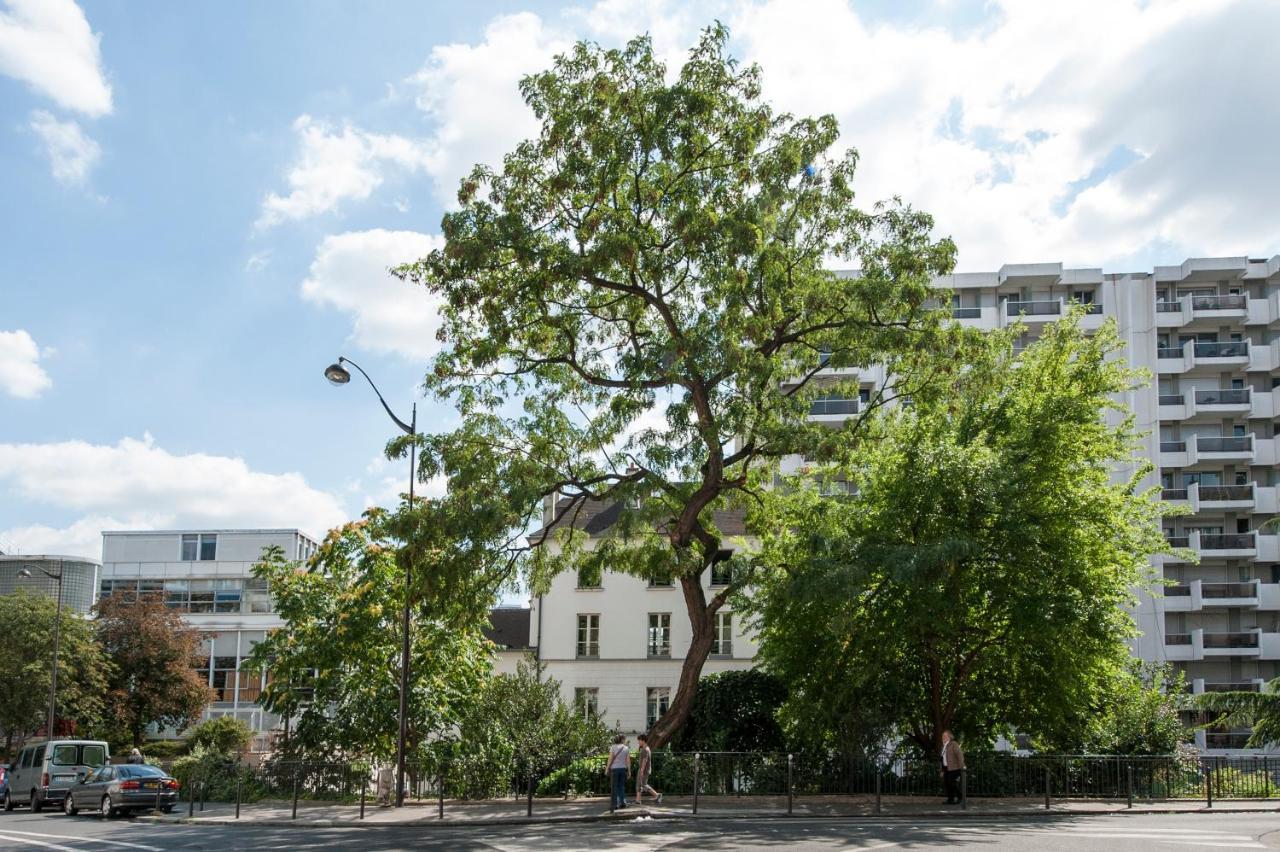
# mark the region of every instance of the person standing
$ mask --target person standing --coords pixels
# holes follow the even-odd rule
[[[135,747],[131,751],[127,761],[130,764],[142,764],[144,761],[143,757],[139,749]]]
[[[628,780],[630,776],[631,760],[630,752],[624,735],[620,734],[615,737],[606,766],[606,773],[610,779],[611,785],[611,810],[626,808],[625,792]]]
[[[660,805],[662,800],[662,794],[649,785],[648,781],[652,767],[651,761],[652,757],[646,734],[640,734],[638,738],[638,762],[635,800],[639,805],[646,791],[651,795],[656,797],[655,804]]]
[[[949,729],[942,732],[942,748],[941,755],[944,786],[947,798],[946,804],[961,804],[961,795],[959,787],[961,775],[965,768],[964,756],[962,748]]]

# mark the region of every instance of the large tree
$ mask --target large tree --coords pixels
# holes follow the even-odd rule
[[[863,419],[887,400],[928,386],[928,365],[916,353],[948,349],[948,334],[930,305],[932,279],[951,270],[955,251],[950,240],[931,238],[932,219],[897,202],[858,207],[852,187],[857,152],[833,152],[839,133],[833,117],[795,118],[761,100],[761,69],[741,66],[726,54],[727,31],[709,28],[678,73],[670,76],[645,37],[613,51],[582,42],[555,60],[552,69],[523,79],[520,91],[542,124],[540,135],[517,146],[497,169],[478,165],[458,191],[459,209],[443,217],[444,248],[397,271],[440,297],[442,350],[426,377],[427,390],[457,405],[461,428],[426,439],[423,473],[448,475],[451,497],[519,533],[552,495],[561,509],[527,554],[510,551],[527,566],[534,589],[589,557],[605,570],[672,577],[682,590],[693,635],[671,706],[650,733],[655,746],[667,741],[688,715],[712,644],[714,615],[750,576],[739,569],[732,585],[707,596],[699,579],[730,544],[713,521],[715,511],[740,509],[766,490],[782,457],[809,454],[859,431]],[[886,365],[894,379],[880,386],[842,433],[805,420],[818,394],[858,396],[856,374],[844,367]],[[597,547],[587,547],[572,518],[591,501],[621,504],[623,515]],[[856,276],[833,275],[832,263],[857,267]]]
[[[307,566],[287,559],[279,548],[269,549],[254,569],[255,576],[266,580],[284,627],[268,634],[252,651],[248,666],[271,675],[259,701],[265,708],[292,721],[288,749],[314,756],[362,755],[388,759],[397,752],[402,610],[406,592],[401,561],[414,551],[414,568],[426,586],[440,591],[431,599],[472,598],[447,582],[447,566],[453,564],[460,549],[445,548],[437,536],[434,548],[417,549],[405,546],[406,513],[371,508],[362,519],[331,531]],[[482,636],[474,607],[431,607],[415,594],[412,614],[408,746],[411,754],[430,737],[454,730],[479,693],[490,670],[492,645]],[[425,500],[417,508],[417,518],[422,519],[433,507]]]
[[[93,730],[100,721],[106,674],[110,667],[94,638],[92,627],[87,621],[64,608],[58,623],[56,603],[47,597],[20,590],[12,594],[0,595],[0,734],[3,738],[3,754],[10,754],[15,744],[27,738],[47,721],[52,670],[52,637],[57,623],[59,631],[57,698],[57,719],[74,720],[79,731]]]
[[[884,414],[863,451],[806,473],[810,477],[842,476],[854,486],[853,496],[830,496],[803,478],[767,496],[763,511],[780,522],[765,541],[762,556],[768,566],[755,599],[763,664],[789,684],[792,717],[813,728],[874,742],[896,732],[927,753],[937,754],[945,728],[979,743],[1011,729],[1051,737],[1076,728],[1079,708],[1094,706],[1124,669],[1133,622],[1127,611],[1136,586],[1149,579],[1149,554],[1168,550],[1160,531],[1160,505],[1154,489],[1138,490],[1151,465],[1138,461],[1131,419],[1115,400],[1141,378],[1119,359],[1120,342],[1110,321],[1091,336],[1079,328],[1079,313],[1047,327],[1041,339],[1017,356],[1011,334],[993,333],[940,393]],[[1133,476],[1116,476],[1127,465]]]
[[[194,670],[204,636],[200,631],[187,625],[177,611],[167,607],[159,595],[128,596],[117,594],[99,600],[94,628],[98,641],[111,664],[107,678],[106,701],[114,723],[125,731],[134,746],[141,746],[148,725],[183,728],[195,721],[214,696],[205,676]]]

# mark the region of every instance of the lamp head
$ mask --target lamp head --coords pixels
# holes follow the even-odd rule
[[[349,382],[351,377],[349,372],[342,364],[340,358],[339,362],[335,362],[325,369],[324,374],[327,380],[332,384],[336,386],[342,385]]]
[[[21,578],[30,578],[33,576],[30,570],[26,568],[22,568],[17,572],[17,576]]]

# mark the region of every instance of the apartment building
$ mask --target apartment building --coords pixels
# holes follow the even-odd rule
[[[256,580],[250,571],[267,546],[279,546],[290,559],[305,560],[318,548],[316,540],[296,529],[208,530],[138,531],[104,531],[100,595],[162,593],[167,606],[180,612],[187,623],[208,634],[197,667],[215,693],[214,701],[205,709],[204,719],[230,714],[243,720],[259,735],[259,746],[265,745],[266,734],[279,726],[280,720],[256,704],[264,684],[262,675],[243,670],[252,647],[270,630],[282,626],[264,581]]]
[[[1046,324],[1064,316],[1071,302],[1084,305],[1086,330],[1114,317],[1130,363],[1151,373],[1152,384],[1123,395],[1144,437],[1143,453],[1157,465],[1146,485],[1160,485],[1167,504],[1189,507],[1191,513],[1165,519],[1165,533],[1175,546],[1197,553],[1198,563],[1166,555],[1153,558],[1153,573],[1173,585],[1161,591],[1140,593],[1134,615],[1141,635],[1132,643],[1133,654],[1144,660],[1172,663],[1184,671],[1193,692],[1258,688],[1280,674],[1280,539],[1266,523],[1280,514],[1280,436],[1280,258],[1197,258],[1145,272],[1111,274],[1097,268],[1065,268],[1060,263],[1008,264],[993,272],[954,274],[936,282],[951,291],[950,313],[959,324],[995,330],[1021,321],[1026,330],[1019,347],[1034,341]],[[691,636],[679,590],[623,575],[586,578],[563,575],[532,605],[529,640],[563,687],[565,696],[630,732],[645,730],[668,702]],[[857,371],[861,391],[856,397],[829,395],[814,401],[811,418],[836,425],[857,412],[886,377],[878,368]],[[725,613],[724,643],[704,671],[750,667],[755,644],[731,613]],[[1198,732],[1199,747],[1218,754],[1240,749],[1247,731]],[[580,522],[593,537],[609,534],[608,506],[592,506]],[[1134,470],[1120,469],[1115,476],[1128,478]],[[705,588],[712,591],[716,578],[706,577]]]

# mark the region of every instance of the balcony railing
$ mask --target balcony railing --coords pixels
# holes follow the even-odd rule
[[[1173,501],[1189,500],[1189,494],[1188,489],[1184,488],[1179,489],[1175,488],[1162,488],[1161,495],[1162,500]]]
[[[1206,732],[1206,744],[1207,748],[1228,749],[1236,749],[1245,748],[1250,735],[1246,733],[1236,733]]]
[[[1159,446],[1160,452],[1185,452],[1187,448],[1186,441],[1161,441]]]
[[[1205,683],[1203,688],[1205,693],[1234,692],[1259,692],[1259,685],[1253,681],[1244,681],[1242,682],[1229,682]]]
[[[1167,634],[1165,640],[1165,645],[1192,645],[1192,634]]]
[[[1165,597],[1187,597],[1191,596],[1192,588],[1187,585],[1166,586],[1164,591]]]
[[[1255,594],[1255,586],[1251,583],[1201,583],[1201,594],[1203,598],[1221,599],[1226,598],[1253,598]]]
[[[1243,309],[1247,307],[1246,296],[1239,294],[1227,294],[1229,295],[1206,296],[1192,296],[1192,310],[1222,310]]]
[[[1194,342],[1194,355],[1199,358],[1211,358],[1244,357],[1248,355],[1248,341],[1229,341],[1225,342]]]
[[[1180,394],[1160,394],[1158,399],[1159,405],[1182,405],[1185,401],[1184,395]]]
[[[1258,634],[1251,632],[1237,632],[1233,633],[1203,633],[1203,647],[1219,649],[1244,648],[1258,648]]]
[[[1252,436],[1207,437],[1203,436],[1197,437],[1197,448],[1199,452],[1221,453],[1238,452],[1249,452],[1252,448]]]
[[[1214,485],[1208,486],[1202,484],[1199,488],[1199,499],[1204,502],[1248,501],[1253,499],[1253,485]]]
[[[812,402],[809,412],[810,416],[827,416],[856,414],[859,409],[859,400],[855,398],[831,397],[820,397]]]
[[[1181,303],[1176,301],[1158,301],[1156,304],[1156,309],[1157,313],[1176,313],[1181,311]]]
[[[1158,347],[1157,352],[1157,357],[1161,359],[1179,359],[1183,357],[1183,350],[1179,347]]]
[[[1196,390],[1195,399],[1197,405],[1229,405],[1250,404],[1250,388],[1231,388],[1224,389]]]
[[[1189,536],[1166,536],[1166,539],[1169,545],[1174,548],[1188,548],[1190,545],[1190,540]]]
[[[1206,551],[1231,550],[1249,550],[1255,548],[1254,533],[1238,533],[1236,534],[1201,534],[1200,539],[1200,549]]]
[[[1006,316],[1017,316],[1021,315],[1032,316],[1060,315],[1062,308],[1061,302],[1056,300],[1050,301],[1006,301]]]
[[[951,310],[951,316],[955,319],[976,319],[981,318],[982,313],[980,307],[953,307]]]

